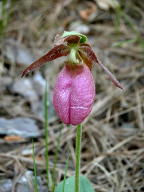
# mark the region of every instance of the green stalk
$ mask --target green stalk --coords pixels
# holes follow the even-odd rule
[[[45,137],[45,161],[46,171],[46,175],[47,187],[49,187],[49,161],[48,146],[48,87],[47,82],[46,80],[46,84],[44,96],[44,121]]]
[[[34,149],[35,151],[34,146],[34,142],[32,139],[32,152],[33,162],[34,166],[33,164],[34,174],[34,190],[35,192],[39,192],[38,187],[37,174],[37,169],[35,157],[35,154]]]
[[[82,126],[81,124],[77,126],[76,131],[76,166],[75,181],[75,192],[80,192],[80,165],[81,151],[81,144],[82,130]]]
[[[56,150],[54,158],[54,164],[52,172],[53,176],[53,181],[52,192],[54,192],[56,184],[56,169],[58,157],[58,153],[60,149],[60,143],[62,128],[60,131],[60,135],[58,136]]]

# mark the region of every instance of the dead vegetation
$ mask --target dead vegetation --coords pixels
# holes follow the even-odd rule
[[[115,88],[101,69],[97,66],[92,67],[96,83],[97,97],[90,117],[84,122],[83,129],[82,157],[81,164],[81,172],[89,177],[97,192],[140,192],[144,191],[144,90],[144,69],[143,65],[144,55],[144,42],[143,38],[144,24],[144,4],[142,0],[116,1],[115,5],[112,0],[105,0],[85,1],[79,0],[73,1],[69,0],[63,1],[27,0],[21,1],[7,1],[8,23],[3,29],[1,36],[0,63],[0,172],[0,192],[4,192],[4,181],[9,184],[9,191],[17,192],[25,188],[21,188],[20,178],[29,170],[33,170],[33,166],[31,137],[35,137],[35,145],[36,157],[38,168],[38,176],[41,176],[41,185],[40,191],[48,191],[43,188],[45,180],[44,145],[44,140],[42,99],[44,91],[45,79],[47,78],[49,86],[49,121],[50,127],[49,131],[50,139],[49,138],[50,167],[53,168],[55,156],[55,152],[58,148],[57,171],[56,177],[58,182],[63,178],[66,160],[69,152],[70,154],[69,168],[67,175],[69,176],[74,174],[75,157],[74,153],[75,139],[75,127],[69,127],[62,125],[53,111],[51,99],[52,91],[56,76],[63,63],[63,59],[50,63],[39,72],[35,72],[24,79],[20,79],[20,74],[26,66],[51,48],[55,35],[66,30],[76,30],[89,36],[89,41],[100,59],[116,76],[124,86],[124,90],[122,91]],[[23,130],[15,130],[15,125],[11,126],[7,126],[7,131],[4,131],[4,125],[2,119],[8,120],[18,118],[18,117],[27,118],[24,122],[32,120],[32,127],[39,132],[37,135],[24,135]],[[31,129],[31,124],[26,124],[27,128]]]

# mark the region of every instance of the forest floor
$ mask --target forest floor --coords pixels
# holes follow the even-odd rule
[[[49,119],[49,151],[50,167],[52,171],[56,161],[56,166],[54,178],[56,184],[64,178],[65,168],[68,156],[70,155],[68,166],[67,176],[74,175],[75,165],[75,142],[76,128],[63,125],[55,113],[52,104],[52,97],[53,89],[57,74],[62,69],[64,58],[49,63],[39,70],[30,74],[26,78],[21,78],[21,72],[30,64],[49,50],[53,45],[54,38],[57,33],[63,33],[64,30],[71,31],[77,31],[88,36],[89,42],[102,62],[114,74],[124,87],[123,91],[115,87],[101,68],[97,65],[93,66],[93,75],[95,79],[96,89],[97,94],[91,115],[87,118],[83,124],[81,166],[81,173],[89,178],[93,185],[96,192],[144,192],[144,79],[144,3],[140,0],[117,1],[113,0],[95,0],[91,1],[75,0],[48,1],[42,0],[24,0],[4,0],[0,5],[2,16],[0,16],[0,29],[1,33],[0,46],[0,192],[33,192],[32,181],[33,169],[32,140],[34,140],[35,146],[35,155],[37,167],[37,175],[40,192],[47,192],[45,176],[46,172],[44,156],[45,152],[44,135],[43,100],[46,78],[48,82]]]

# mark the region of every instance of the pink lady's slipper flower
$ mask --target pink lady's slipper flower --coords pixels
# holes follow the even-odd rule
[[[91,111],[95,96],[95,86],[93,78],[91,73],[89,69],[86,65],[82,65],[78,66],[74,69],[72,69],[67,66],[65,66],[59,74],[57,78],[56,83],[54,90],[53,103],[56,111],[62,121],[66,124],[70,124],[75,125],[79,124],[87,117],[90,112]]]
[[[53,100],[53,104],[56,111],[60,119],[66,124],[78,125],[88,116],[91,111],[94,102],[95,96],[95,85],[91,71],[93,63],[99,64],[109,76],[109,77],[116,86],[122,89],[121,85],[109,70],[100,62],[89,44],[86,43],[87,37],[79,33],[75,32],[64,32],[61,37],[57,36],[55,40],[54,47],[45,55],[33,63],[27,68],[23,71],[22,76],[24,76],[31,71],[37,68],[42,66],[45,62],[50,61],[62,56],[67,56],[64,68],[62,70],[59,74],[57,78],[54,90]]]

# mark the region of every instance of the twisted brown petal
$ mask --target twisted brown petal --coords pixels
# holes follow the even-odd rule
[[[83,44],[82,46],[81,44],[80,51],[83,52],[81,53],[85,55],[85,57],[87,57],[92,64],[94,62],[99,64],[108,75],[111,80],[115,86],[120,87],[118,88],[123,89],[122,85],[120,83],[115,77],[107,68],[107,67],[102,64],[100,60],[99,62],[99,60],[94,52],[91,47],[87,44]]]
[[[34,70],[40,67],[45,63],[56,59],[62,56],[67,56],[69,52],[69,50],[67,46],[62,44],[60,45],[59,45],[51,49],[48,53],[41,57],[37,60],[34,62],[23,71],[21,77],[25,76],[25,75]]]

